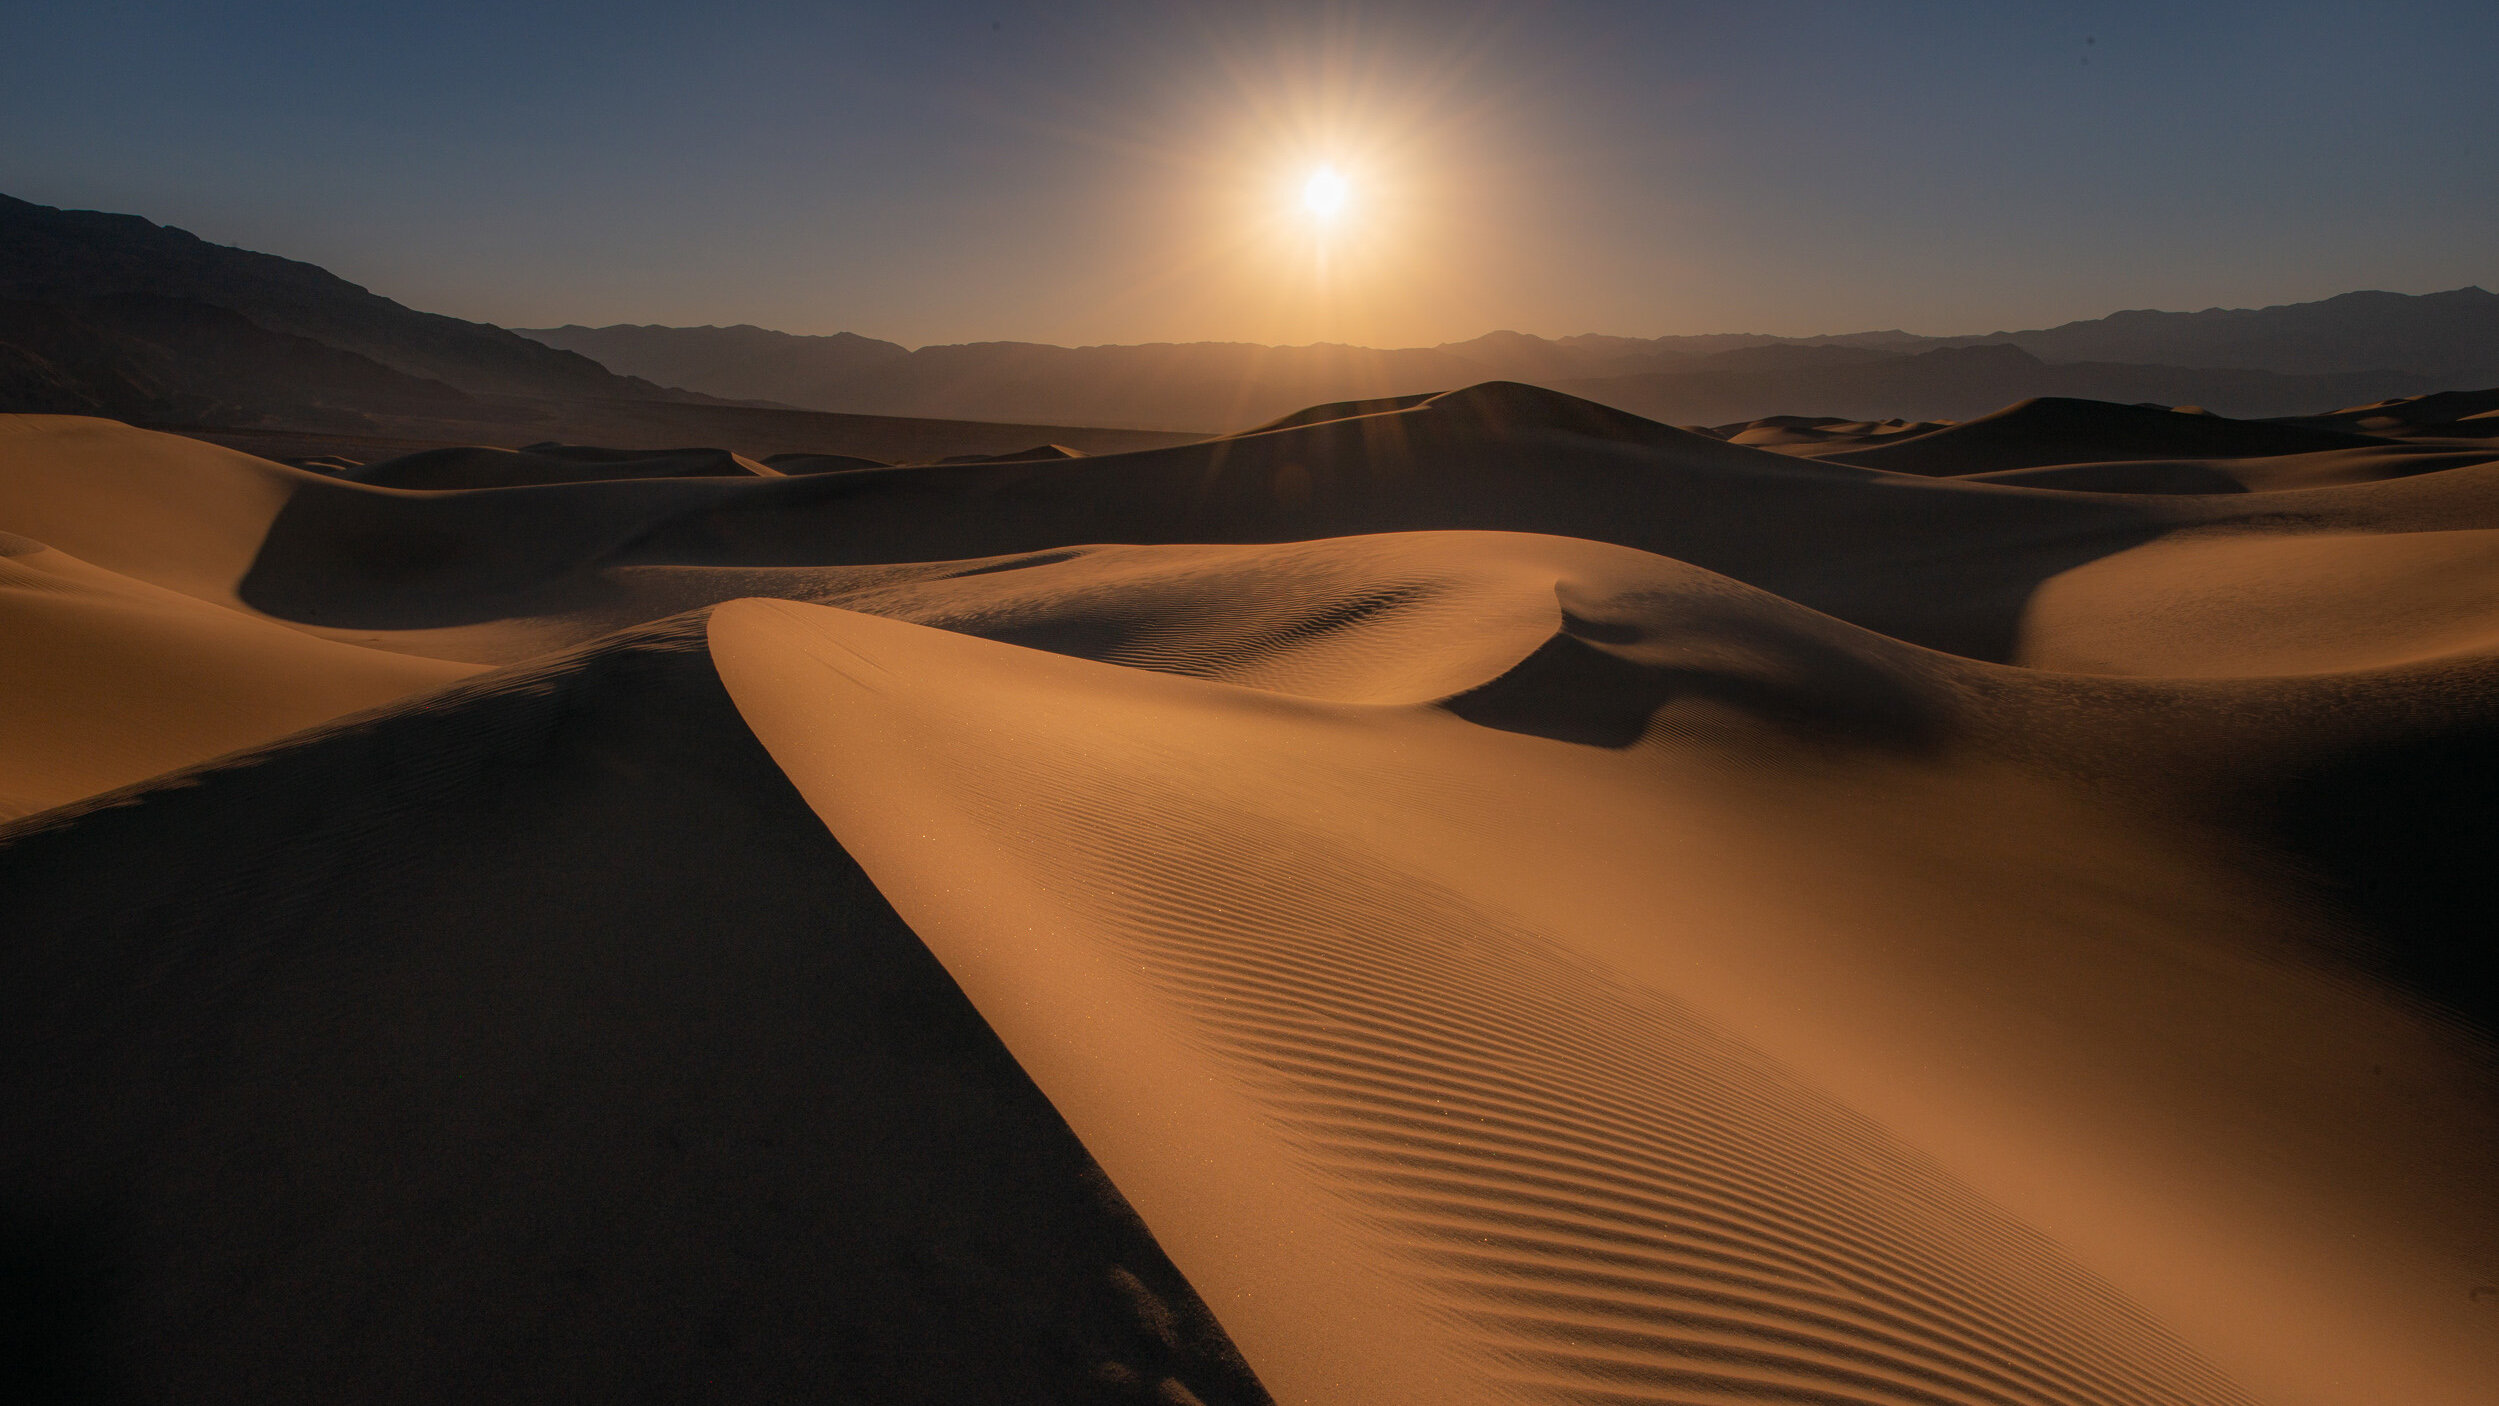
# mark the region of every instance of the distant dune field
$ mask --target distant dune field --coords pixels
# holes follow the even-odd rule
[[[0,1197],[17,1399],[1255,1403],[1793,1403],[1797,1406],[2475,1406],[2499,1373],[2499,459],[2499,391],[2420,397],[2265,423],[2155,406],[2043,397],[1958,421],[1783,415],[1682,429],[1549,389],[1496,382],[1305,411],[1202,443],[981,441],[912,467],[790,445],[447,447],[278,461],[74,414],[0,416],[0,959]]]

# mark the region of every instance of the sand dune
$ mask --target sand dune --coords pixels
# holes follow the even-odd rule
[[[779,470],[721,450],[621,451],[538,443],[519,450],[460,448],[419,452],[349,469],[340,476],[373,486],[434,491],[644,478],[779,476]]]
[[[2210,677],[2329,673],[2488,653],[2499,646],[2499,533],[2478,529],[2385,534],[2180,534],[2062,573],[2035,594],[2026,621],[2026,663],[2052,669]]]
[[[1892,471],[1944,475],[2125,459],[2238,458],[2381,447],[2365,436],[2326,429],[2231,419],[2161,407],[2128,406],[2042,397],[1979,418],[1887,444],[1833,456],[1837,461]]]
[[[761,482],[724,478],[533,488],[494,498],[384,495],[326,478],[300,486],[277,518],[242,594],[254,607],[284,618],[372,632],[526,617],[597,622],[591,632],[763,589],[686,568],[850,568],[1041,552],[1089,543],[1243,543],[1422,529],[1497,529],[1574,536],[1674,555],[1895,635],[1982,657],[2008,658],[2022,600],[2041,577],[2159,531],[2156,510],[2093,496],[1979,490],[1734,446],[1533,388],[1493,383],[1392,413],[1359,415],[1172,449],[1062,461],[866,471]]]
[[[25,538],[0,533],[0,637],[7,640],[8,663],[0,688],[0,817],[38,811],[279,737],[334,717],[442,686],[476,671],[476,667],[335,643],[108,572]]]
[[[234,587],[249,569],[273,519],[295,485],[311,476],[245,455],[175,436],[135,431],[113,422],[72,416],[0,416],[0,493],[6,493],[7,529],[122,574],[218,603],[232,603]]]
[[[2499,976],[2488,941],[2499,827],[2499,465],[2451,430],[2466,402],[2256,425],[2143,407],[2032,403],[1956,427],[1822,420],[1694,432],[1497,382],[1446,395],[1315,407],[1243,436],[1148,451],[890,468],[549,450],[440,453],[362,482],[74,416],[0,419],[1,796],[29,814],[0,830],[2,1041],[21,1070],[0,1110],[1,1230],[42,1315],[25,1380],[88,1399],[786,1399],[1163,1402],[2478,1403],[2499,1376]]]
[[[1643,1385],[1661,1399],[2237,1400],[2213,1366],[2279,1400],[2342,1400],[2313,1382],[2371,1380],[2407,1399],[2467,1401],[2491,1363],[2464,1289],[2491,1242],[2452,1243],[2498,1153],[2467,1043],[2394,1003],[2277,962],[2301,921],[2257,906],[2242,877],[2138,838],[2148,818],[2088,804],[1993,763],[1964,733],[2021,734],[2023,718],[1956,719],[1990,683],[1656,561],[1555,548],[1566,640],[1448,703],[1353,709],[1083,665],[803,606],[742,603],[713,616],[714,656],[758,733],[1078,1129],[1246,1349],[1287,1399],[1458,1400]],[[2451,1095],[2390,1110],[2370,1083],[2307,1054],[2319,1028]],[[2382,1222],[2361,1254],[2279,1230],[2296,1207]],[[1499,545],[1442,539],[1453,572]],[[1981,876],[2018,853],[2032,866],[2015,885]],[[2144,1029],[2147,999],[2175,1025]],[[1624,716],[1589,707],[1611,687]]]
[[[199,773],[23,822],[0,853],[11,931],[0,951],[0,1047],[19,1076],[0,1092],[0,1238],[10,1253],[14,1400],[400,1401],[597,1399],[1252,1403],[1265,1399],[1203,1308],[1029,1081],[756,746],[707,664],[698,624],[645,630]]]
[[[2499,390],[2452,391],[2371,403],[2311,417],[2324,423],[2343,422],[2359,427],[2384,429],[2402,426],[2436,425],[2456,422],[2499,409]]]

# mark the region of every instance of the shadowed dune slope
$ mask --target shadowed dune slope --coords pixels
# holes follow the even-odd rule
[[[2221,502],[2105,491],[2054,492],[1890,474],[1727,444],[1524,387],[1484,386],[1410,407],[1167,450],[1057,462],[874,470],[773,481],[723,479],[548,487],[491,499],[387,497],[328,480],[298,489],[274,524],[243,591],[251,605],[278,618],[349,630],[451,629],[518,617],[612,621],[645,569],[847,569],[1053,551],[1090,543],[1252,543],[1394,531],[1459,529],[1531,532],[1613,543],[1692,562],[1894,637],[1982,659],[2014,659],[2026,601],[2042,580],[2182,527],[2286,516],[2252,492]],[[2407,505],[2426,525],[2475,525],[2499,502],[2474,455],[2439,455],[2431,477],[2456,480]],[[2364,505],[2311,496],[2302,515],[2349,513],[2382,530],[2390,498]],[[2313,467],[2311,479],[2368,481],[2405,467],[2376,463]],[[749,593],[785,594],[772,586],[678,598],[639,619]],[[2238,461],[2199,474],[2205,488],[2254,472]]]
[[[766,456],[764,463],[775,471],[785,475],[851,471],[861,469],[889,467],[885,461],[847,455],[829,454],[787,453]]]
[[[702,654],[699,623],[646,631],[149,789],[0,830],[0,884],[10,915],[0,953],[0,1047],[15,1075],[0,1094],[0,1253],[8,1261],[5,1372],[15,1400],[691,1401],[1254,1403],[1266,1398],[1083,1149],[751,739]]]
[[[999,453],[951,456],[939,461],[943,463],[1003,463],[1056,460],[1087,457],[1084,452],[1053,443],[1037,445]]]
[[[1254,427],[1241,433],[1256,433],[1412,408],[1434,398],[1430,393],[1361,400],[1339,401],[1310,406]]]
[[[2394,434],[2409,432],[2437,434],[2499,434],[2499,423],[2493,423],[2492,417],[2499,414],[2499,388],[2474,391],[2450,391],[2390,400],[2309,417],[2310,422],[2358,432]]]
[[[778,476],[780,471],[724,451],[701,449],[646,451],[620,451],[542,443],[519,450],[469,448],[426,451],[361,466],[341,476],[377,487],[426,490],[489,488],[640,478]]]
[[[1610,542],[1686,559],[1900,637],[1984,658],[2008,657],[2023,597],[2048,574],[2147,538],[2154,526],[2145,509],[2100,495],[2035,495],[1886,475],[1735,446],[1531,388],[1493,384],[1438,397],[1420,406],[1167,450],[1052,462],[876,470],[764,482],[712,479],[530,489],[494,499],[392,497],[324,479],[299,487],[272,528],[242,594],[256,609],[291,620],[366,631],[445,627],[551,610],[529,591],[578,610],[609,568],[642,565],[772,567],[896,564],[1043,551],[1088,543],[1264,542],[1389,531],[1452,529],[1527,531]]]
[[[1897,472],[1952,475],[2061,464],[2136,459],[2234,458],[2382,446],[2382,441],[2347,431],[2225,418],[2202,413],[2042,396],[1991,414],[1915,437],[1826,457],[1831,460]]]
[[[2493,456],[2488,450],[2457,449],[2445,444],[2403,444],[2246,457],[2072,463],[1958,475],[1959,481],[2085,492],[2155,494],[2268,493],[2399,478],[2491,463]]]

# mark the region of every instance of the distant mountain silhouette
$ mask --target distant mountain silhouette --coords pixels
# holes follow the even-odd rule
[[[1544,385],[1679,423],[1717,423],[1779,414],[1961,418],[2036,396],[2194,404],[2245,417],[2310,413],[2321,407],[2499,382],[2499,295],[2471,288],[2420,296],[2367,292],[2283,307],[2179,313],[2131,312],[2034,331],[1933,338],[1893,330],[1804,338],[1735,333],[1645,339],[1590,335],[1551,339],[1509,330],[1435,347],[1387,350],[1324,344],[1293,348],[1204,342],[1071,348],[1008,342],[906,348],[849,334],[801,336],[753,328],[581,327],[524,330],[523,334],[594,358],[617,371],[721,396],[766,399],[819,410],[979,419],[1058,419],[1153,428],[1237,431],[1320,402],[1395,399],[1492,378]]]
[[[1997,343],[1941,348],[1909,355],[1882,355],[1835,365],[1801,365],[1780,369],[1723,369],[1706,361],[1693,370],[1557,382],[1554,388],[1670,423],[1714,425],[1778,415],[1964,420],[2019,401],[2049,398],[2196,406],[2235,417],[2270,417],[2313,413],[2311,409],[2411,395],[2438,388],[2438,383],[2417,374],[2389,371],[2306,375],[2101,362],[2053,364],[2016,345]]]
[[[770,400],[826,411],[965,419],[1042,421],[1204,431],[1241,429],[1319,402],[1370,399],[1442,391],[1488,378],[1484,364],[1430,349],[1383,350],[1327,344],[1284,348],[1241,343],[1112,345],[1075,348],[1017,342],[940,345],[911,350],[863,338],[797,336],[748,328],[621,327],[530,329],[523,334],[596,358],[606,365],[715,395]]]
[[[735,403],[614,373],[594,360],[491,326],[413,310],[306,263],[213,244],[135,216],[57,209],[0,196],[0,412],[79,413],[216,433],[272,457],[356,461],[443,446],[490,445],[513,448],[549,440],[591,441],[642,451],[713,439],[762,454],[798,454],[830,464],[1002,453],[1049,441],[1097,452],[1172,443],[1187,437],[1092,429],[1053,419],[1021,424],[944,424],[887,417],[837,416]]]
[[[2306,374],[2391,370],[2410,372],[2452,387],[2499,382],[2499,294],[2468,287],[2416,296],[2376,291],[2353,292],[2316,302],[2251,309],[2208,309],[2198,312],[2127,311],[2041,330],[1993,334],[1982,340],[2010,342],[2050,362],[2109,361]]]
[[[2043,329],[1951,336],[1921,336],[1896,330],[1798,338],[1735,334],[1647,339],[1575,337],[1547,343],[1587,377],[1669,371],[1712,357],[1756,347],[1832,347],[1907,355],[1939,349],[1988,344],[2011,344],[2049,363],[2104,362],[2197,369],[2257,370],[2296,375],[2399,371],[2449,385],[2480,385],[2499,380],[2499,296],[2475,286],[2422,295],[2361,290],[2314,302],[2249,309],[2208,309],[2193,313],[2135,310]],[[1506,333],[1440,349],[1492,362],[1500,352],[1519,353],[1522,334]]]
[[[2041,330],[1943,339],[1890,330],[1806,338],[1737,333],[1649,338],[1585,335],[1553,339],[1507,330],[1426,349],[1202,343],[1070,348],[1014,341],[907,348],[857,335],[799,336],[756,327],[571,326],[520,333],[409,309],[307,263],[221,246],[135,216],[55,209],[0,196],[0,409],[97,413],[149,423],[368,436],[393,453],[437,445],[593,440],[646,450],[711,439],[754,453],[878,459],[1017,454],[1044,443],[1096,453],[1257,426],[1324,404],[1398,401],[1497,379],[1546,387],[1668,423],[1712,426],[1779,416],[1961,420],[2038,397],[2197,406],[2238,418],[2309,415],[2499,382],[2499,297],[2475,287],[2417,297],[2367,292],[2283,308],[2128,314]]]
[[[911,356],[907,348],[849,333],[806,337],[743,324],[687,328],[618,325],[595,329],[576,325],[523,332],[522,336],[589,357],[610,368],[630,366],[632,374],[658,383],[733,399],[760,400],[824,409],[828,388],[871,368]]]
[[[272,332],[309,338],[416,377],[435,380],[471,393],[644,398],[659,394],[659,387],[622,377],[591,361],[491,326],[409,309],[310,264],[211,243],[133,215],[57,209],[0,196],[0,297],[30,302],[71,302],[112,294],[149,294],[225,308]]]

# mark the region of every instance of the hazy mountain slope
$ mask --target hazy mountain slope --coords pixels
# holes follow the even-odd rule
[[[2391,369],[2418,373],[2451,388],[2499,381],[2499,296],[2476,286],[2417,296],[2377,291],[2352,292],[2317,302],[2248,309],[2208,309],[2194,313],[2133,310],[2047,329],[1995,334],[2050,362],[2116,361],[2298,373],[2354,372]]]
[[[2407,371],[2453,386],[2480,385],[2499,378],[2499,295],[2473,286],[2421,295],[2362,290],[2312,302],[2247,309],[2210,308],[2197,312],[2132,310],[2040,329],[1929,337],[1895,330],[1806,337],[1723,334],[1646,339],[1582,336],[1551,341],[1507,332],[1439,349],[1492,362],[1506,356],[1555,360],[1587,377],[1675,370],[1705,356],[1760,346],[1832,347],[1903,354],[1986,343],[2010,343],[2049,363],[2104,362],[2302,374]],[[1512,365],[1500,374],[1521,377],[1529,368]]]
[[[127,293],[156,294],[233,310],[269,331],[308,337],[415,376],[438,380],[471,393],[637,398],[659,394],[658,387],[617,376],[594,362],[488,325],[413,310],[310,264],[206,242],[188,232],[129,215],[58,209],[0,196],[0,296],[40,302]]]
[[[1224,343],[1065,347],[1009,342],[930,346],[913,351],[850,334],[808,338],[754,328],[576,327],[525,330],[524,335],[598,358],[613,370],[722,396],[767,399],[824,411],[976,419],[1050,420],[1232,432],[1312,404],[1412,396],[1494,377],[1566,390],[1674,422],[1716,423],[1778,414],[1959,418],[2037,395],[2201,405],[2237,415],[2277,415],[2499,381],[2499,296],[2470,288],[2419,296],[2370,292],[2284,307],[2187,313],[2128,312],[2044,330],[1940,338],[1886,331],[1800,338],[1735,333],[1644,339],[1591,335],[1552,339],[1507,329],[1431,348],[1271,347]]]
[[[362,423],[365,410],[460,416],[477,410],[471,397],[439,381],[408,375],[363,356],[302,337],[268,331],[236,312],[198,302],[151,294],[118,294],[52,303],[0,300],[0,344],[8,358],[0,367],[0,399],[16,410],[103,414],[128,418],[245,423],[277,413],[296,419],[335,417],[343,423]]]
[[[747,325],[686,328],[620,324],[596,328],[574,325],[544,329],[520,329],[521,335],[560,349],[580,353],[621,374],[728,398],[770,400],[797,406],[815,406],[828,386],[853,373],[910,354],[901,346],[848,333],[819,336],[798,335]]]
[[[494,327],[412,310],[306,263],[213,244],[135,216],[55,209],[0,196],[0,412],[77,413],[248,438],[252,452],[295,461],[367,462],[434,448],[592,442],[620,449],[665,450],[709,441],[747,454],[914,461],[1016,451],[1038,443],[1064,444],[1091,454],[1174,443],[1180,436],[1088,428],[1051,414],[1016,424],[946,422],[893,416],[843,416],[731,404],[612,372],[592,360]]]
[[[911,351],[863,338],[799,337],[744,328],[611,327],[532,329],[524,334],[599,357],[611,369],[725,396],[777,400],[809,409],[847,413],[1208,431],[1239,430],[1319,402],[1434,392],[1486,378],[1485,364],[1427,349],[1382,350],[1326,344],[1277,348],[1237,342],[1070,347],[1018,342],[933,345]]]

